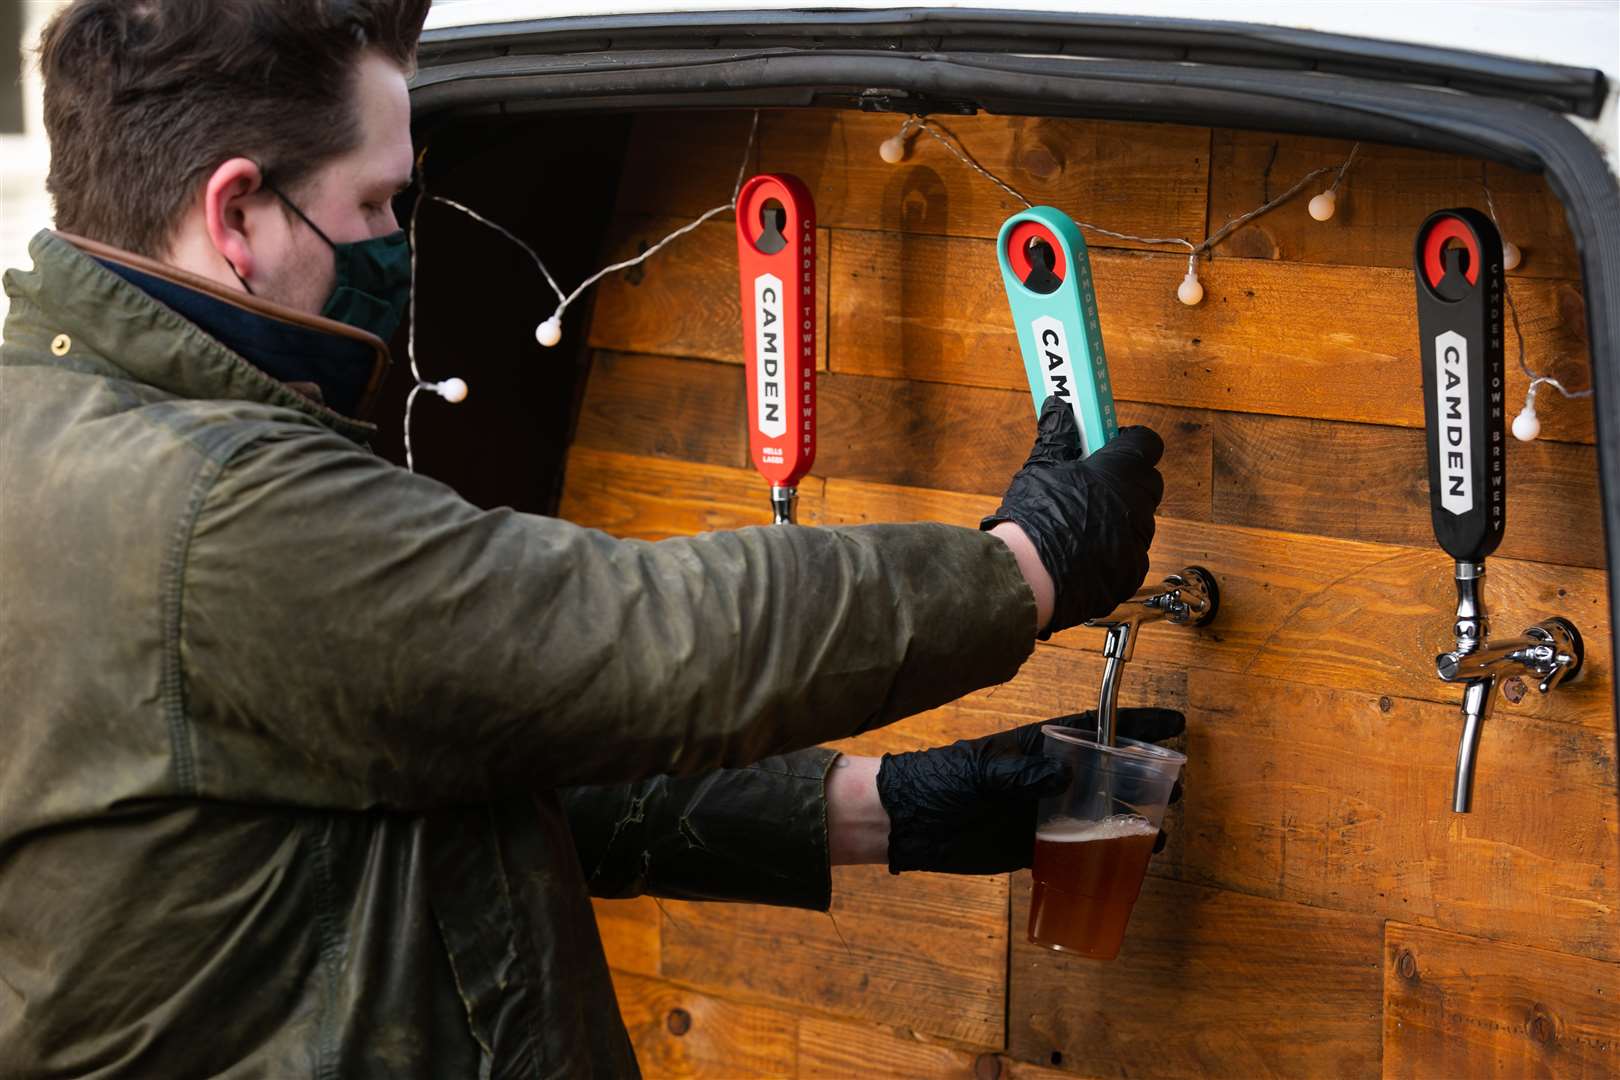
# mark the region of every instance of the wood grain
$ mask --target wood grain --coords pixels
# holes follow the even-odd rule
[[[1140,634],[1134,655],[1144,660],[1455,704],[1461,691],[1436,679],[1432,658],[1450,649],[1455,600],[1451,561],[1437,548],[1428,550],[1160,518],[1154,543],[1149,581],[1193,565],[1208,567],[1218,578],[1223,604],[1214,624],[1201,630],[1152,625]],[[1533,692],[1517,709],[1526,715],[1585,725],[1599,732],[1613,732],[1606,576],[1600,571],[1494,558],[1489,561],[1485,594],[1496,637],[1515,635],[1540,618],[1557,613],[1574,621],[1586,641],[1586,667],[1579,679],[1544,697]],[[824,517],[827,524],[917,520],[970,524],[995,508],[995,498],[831,479],[826,486]],[[1083,626],[1054,636],[1054,644],[1098,652],[1103,633]]]
[[[1484,590],[1496,638],[1555,612],[1575,620],[1587,642],[1582,680],[1514,707],[1500,701],[1482,739],[1473,814],[1449,812],[1460,692],[1435,678],[1432,656],[1451,647],[1452,571],[1429,529],[1411,266],[1413,232],[1435,207],[1483,204],[1479,161],[1366,144],[1328,223],[1310,220],[1302,197],[1231,235],[1199,270],[1207,298],[1191,309],[1173,298],[1186,258],[1095,237],[1093,267],[1121,418],[1153,425],[1167,438],[1166,489],[1151,578],[1197,562],[1220,578],[1223,612],[1207,630],[1148,626],[1126,671],[1121,703],[1181,707],[1189,716],[1187,781],[1119,961],[1088,965],[1026,944],[1027,873],[1007,878],[891,877],[878,867],[838,869],[832,915],[732,905],[598,903],[598,921],[647,1075],[1040,1078],[1061,1076],[1620,1076],[1620,841],[1605,569],[1590,402],[1541,393],[1542,440],[1510,446],[1510,525]],[[821,231],[821,431],[816,474],[801,486],[801,521],[830,524],[923,519],[976,525],[1028,450],[1031,412],[991,238],[1018,203],[921,135],[898,167],[876,155],[900,118],[810,108],[764,112],[748,171],[795,171],[813,188]],[[651,538],[767,522],[766,485],[746,465],[734,231],[726,214],[599,286],[589,336],[596,353],[569,462],[563,514],[622,535]],[[985,116],[943,119],[977,157],[1036,200],[1126,232],[1198,236],[1349,150],[1344,141],[1155,125]],[[731,196],[752,113],[651,112],[635,119],[607,255],[626,255]],[[1590,376],[1579,266],[1562,209],[1541,177],[1485,165],[1505,233],[1526,255],[1510,279],[1532,368],[1584,388]],[[838,745],[852,754],[914,750],[1091,707],[1101,678],[1100,633],[1079,628],[1041,644],[1013,681]],[[1509,332],[1507,406],[1516,413],[1527,385]]]
[[[806,1016],[800,1020],[798,1053],[799,1075],[804,1080],[848,1080],[853,1077],[875,1080],[1070,1080],[1070,1074],[1014,1060],[993,1050],[962,1050],[903,1029],[899,1031],[863,1024]]]
[[[1460,719],[1455,707],[1382,694],[1309,687],[1262,678],[1194,669],[1188,675],[1186,795],[1158,870],[1185,880],[1270,897],[1418,923],[1620,961],[1620,826],[1616,820],[1616,761],[1612,732],[1530,717],[1500,702],[1481,739],[1473,812],[1452,814],[1451,793]]]
[[[1541,176],[1451,155],[1364,142],[1338,193],[1335,214],[1327,223],[1313,220],[1306,209],[1310,197],[1328,188],[1334,175],[1326,175],[1290,203],[1234,232],[1216,248],[1216,254],[1354,266],[1411,268],[1416,231],[1429,213],[1442,208],[1464,206],[1488,209],[1481,178],[1488,178],[1504,237],[1520,245],[1525,258],[1514,275],[1576,279],[1581,275],[1578,257],[1563,209]],[[1217,129],[1213,133],[1209,215],[1214,226],[1231,219],[1272,198],[1312,170],[1327,166],[1337,169],[1351,150],[1350,141]]]
[[[1035,416],[1028,391],[1000,391],[950,385],[829,373],[820,384],[817,475],[1000,496],[1027,457],[1033,441]],[[1161,432],[1167,447],[1161,471],[1176,482],[1168,487],[1162,512],[1206,520],[1211,516],[1211,412],[1126,402],[1118,406],[1119,424],[1146,424]]]
[[[749,465],[744,373],[737,365],[653,357],[599,350],[594,355],[578,417],[574,445],[603,451],[675,459],[746,469]]]
[[[1121,422],[1149,424],[1165,438],[1166,516],[1424,547],[1431,543],[1422,431],[1402,428],[1125,403],[1120,406]],[[973,493],[999,494],[1028,451],[1031,417],[1026,393],[835,374],[820,379],[818,475]],[[595,354],[574,445],[609,451],[746,467],[742,374],[732,364],[601,351]],[[1590,568],[1604,566],[1595,448],[1580,444],[1514,441],[1508,445],[1511,507],[1501,555]]]
[[[636,1052],[641,1071],[648,1078],[695,1078],[699,1080],[734,1080],[739,1077],[794,1077],[797,1073],[797,1018],[786,1012],[754,1004],[733,1001],[617,970],[612,977],[622,1016]]]
[[[1089,1076],[1370,1078],[1379,1074],[1382,932],[1377,919],[1149,878],[1138,900],[1119,956],[1109,964],[1067,956],[1026,942],[1030,875],[1013,874],[1012,947],[1009,986],[1009,1054]]]
[[[702,358],[741,365],[743,356],[739,286],[734,219],[721,215],[675,240],[641,265],[607,276],[597,285],[588,343],[592,348]],[[619,261],[645,251],[672,230],[687,223],[679,218],[629,216],[618,219],[602,253],[604,262]],[[817,299],[818,312],[817,367],[825,370],[830,326],[827,311],[831,251],[827,230],[818,228]]]
[[[1222,259],[1199,270],[1206,298],[1192,309],[1178,303],[1174,292],[1186,268],[1182,257],[1103,251],[1091,259],[1115,397],[1181,406],[1423,427],[1413,279],[1409,270],[1285,264],[1247,259]],[[832,236],[832,371],[1010,389],[1027,385],[991,242],[980,240],[838,230]],[[1589,384],[1584,325],[1569,321],[1566,282],[1524,278],[1513,285],[1532,370],[1556,375],[1577,391]],[[1569,401],[1548,390],[1537,401],[1546,440],[1592,442],[1591,400]],[[1509,353],[1507,399],[1522,403],[1528,382]]]
[[[646,976],[659,975],[660,935],[660,916],[655,901],[649,897],[638,898],[609,900],[593,898],[592,904],[609,966],[615,970]]]
[[[653,540],[771,523],[768,484],[753,471],[600,451],[577,446],[570,451],[559,517],[627,539]],[[820,518],[821,482],[809,476],[799,484],[799,523],[816,524]]]
[[[1207,414],[1213,441],[1213,520],[1223,523],[1424,547],[1434,544],[1428,496],[1424,431],[1376,425],[1214,412]],[[1528,444],[1510,439],[1507,450],[1509,507],[1505,534],[1497,555],[1599,569],[1605,566],[1596,454],[1591,446],[1537,440]],[[1167,496],[1184,482],[1184,471],[1166,465]],[[1167,508],[1172,516],[1197,516]]]
[[[817,474],[999,495],[1031,450],[1035,418],[1027,393],[831,374],[819,378]],[[742,373],[733,365],[686,359],[598,351],[593,360],[574,444],[592,449],[738,467],[747,465]],[[1121,424],[1146,423],[1163,434],[1167,451],[1160,470],[1173,479],[1161,511],[1198,520],[1210,518],[1211,422],[1218,413],[1125,402],[1119,409]]]
[[[1606,1078],[1620,1075],[1620,966],[1389,922],[1386,929],[1384,980],[1384,1074],[1385,1078],[1468,1077],[1474,1080],[1523,1077]]]
[[[839,1016],[890,1024],[971,1046],[1000,1047],[1004,1036],[1007,883],[1005,877],[951,877],[927,874],[890,875],[883,866],[835,867],[832,912],[823,913],[745,905],[669,903],[662,938],[664,976],[726,994]]]
[[[1038,204],[1049,204],[1118,232],[1203,239],[1210,131],[1176,125],[984,116],[934,118],[957,136],[971,155]],[[1024,205],[970,169],[926,133],[913,140],[906,160],[894,166],[881,160],[877,147],[901,128],[901,116],[821,109],[762,111],[758,147],[751,171],[795,173],[810,186],[822,226],[995,238],[1003,221]],[[636,119],[620,190],[619,207],[625,213],[695,214],[727,200],[748,138],[749,112],[660,113]],[[1096,235],[1087,237],[1095,246],[1140,247],[1137,243]]]
[[[1128,234],[1202,239],[1208,174],[1209,130],[1175,125],[1122,123],[1055,118],[933,117],[980,163],[1036,203],[1060,207],[1075,218]],[[994,238],[1006,218],[1025,205],[969,168],[925,131],[912,140],[907,158],[895,166],[882,161],[877,147],[900,128],[900,117],[825,110],[804,110],[773,114],[765,125],[764,160],[770,169],[795,173],[809,183],[825,226]],[[1139,247],[1136,243],[1091,233],[1086,240],[1092,246]]]
[[[1242,259],[1223,259],[1201,271],[1206,297],[1195,309],[1180,305],[1173,293],[1186,264],[1173,256],[1101,251],[1092,261],[1116,397],[1166,405],[1421,427],[1423,421],[1411,274],[1391,269],[1289,265]],[[820,272],[833,276],[817,297],[828,310],[820,325],[821,367],[830,347],[832,372],[1012,390],[1025,389],[1023,369],[990,241],[835,229],[824,243]],[[740,362],[734,241],[728,226],[710,222],[683,239],[680,260],[651,261],[644,277],[612,275],[599,287],[589,342],[595,348]],[[1582,306],[1573,283],[1525,278],[1514,287],[1531,370],[1555,375],[1574,391],[1590,385]],[[1547,389],[1537,401],[1545,440],[1592,443],[1591,399],[1568,400]],[[1528,385],[1509,337],[1507,400],[1517,407]],[[1301,316],[1326,309],[1332,317]]]

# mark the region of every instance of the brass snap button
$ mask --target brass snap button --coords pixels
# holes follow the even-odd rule
[[[58,334],[52,341],[50,347],[51,351],[54,355],[59,357],[65,355],[71,347],[71,340],[69,336],[65,334]]]

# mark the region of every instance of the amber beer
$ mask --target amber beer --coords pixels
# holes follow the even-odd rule
[[[1100,960],[1112,960],[1118,953],[1133,906],[1141,889],[1158,830],[1156,823],[1136,814],[1119,814],[1099,820],[1084,821],[1065,817],[1053,818],[1038,829],[1034,845],[1033,885],[1028,938],[1034,943]]]

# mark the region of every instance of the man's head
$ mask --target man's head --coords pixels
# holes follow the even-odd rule
[[[41,37],[40,60],[45,86],[45,119],[52,152],[48,182],[59,228],[162,260],[233,287],[239,277],[255,294],[310,312],[319,311],[333,284],[333,257],[325,242],[266,186],[286,194],[335,244],[363,240],[397,229],[389,201],[410,177],[409,109],[405,83],[429,0],[76,0],[53,19]]]

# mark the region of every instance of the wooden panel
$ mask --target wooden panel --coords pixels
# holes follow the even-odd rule
[[[679,238],[641,265],[605,277],[597,287],[588,344],[593,348],[702,358],[742,364],[740,301],[734,220],[728,215],[721,215]],[[626,217],[618,220],[603,253],[604,262],[631,258],[686,222],[670,217]],[[817,302],[818,308],[817,369],[825,369],[829,323],[827,313],[830,249],[827,229],[818,229]]]
[[[903,1030],[897,1032],[868,1025],[806,1016],[800,1020],[798,1056],[799,1076],[805,1080],[848,1080],[853,1077],[869,1080],[1068,1080],[1071,1074],[1018,1061],[988,1050],[974,1051],[958,1049]]]
[[[1123,423],[1147,423],[1164,436],[1167,449],[1161,470],[1169,480],[1162,515],[1424,547],[1431,543],[1422,432],[1411,429],[1195,410],[1125,402],[1119,407]],[[1026,393],[833,374],[822,375],[817,470],[821,475],[998,495],[1027,452],[1032,420]],[[746,467],[742,374],[733,365],[600,351],[594,360],[574,445],[596,449]],[[1600,569],[1604,564],[1595,449],[1581,444],[1512,441],[1508,450],[1512,505],[1501,555]]]
[[[1213,520],[1225,523],[1419,546],[1433,545],[1423,431],[1411,429],[1229,413],[1209,413],[1213,442]],[[1578,444],[1508,441],[1509,510],[1507,528],[1498,555],[1602,569],[1605,561],[1595,448]],[[1184,473],[1165,467],[1170,492],[1184,483]]]
[[[652,540],[771,523],[768,484],[753,471],[608,452],[576,447],[569,453],[566,482],[559,517],[625,538]],[[821,482],[809,476],[799,484],[799,523],[809,525],[820,520]]]
[[[659,975],[660,935],[660,915],[655,901],[650,896],[631,899],[617,900],[592,899],[592,905],[609,966],[615,970],[650,976]]]
[[[1616,784],[1613,734],[1578,725],[1530,718],[1501,702],[1484,731],[1477,764],[1474,809],[1465,816],[1451,813],[1451,789],[1460,719],[1456,707],[1377,694],[1313,688],[1262,678],[1194,670],[1188,675],[1189,727],[1183,811],[1159,869],[1186,880],[1315,905],[1357,911],[1609,959],[1620,957],[1620,829],[1615,816]]]
[[[1455,704],[1461,691],[1437,680],[1432,657],[1450,649],[1455,603],[1451,561],[1437,548],[1427,550],[1160,518],[1153,548],[1149,581],[1193,564],[1211,568],[1219,581],[1223,603],[1214,625],[1198,630],[1157,626],[1142,631],[1134,652],[1137,658]],[[1603,572],[1492,558],[1485,593],[1497,636],[1517,633],[1539,618],[1558,613],[1574,621],[1586,641],[1586,667],[1579,679],[1546,697],[1533,693],[1516,709],[1526,715],[1584,724],[1600,732],[1613,732],[1609,662],[1611,644]],[[828,524],[880,521],[930,520],[969,525],[994,508],[995,498],[835,480],[826,483],[825,519]],[[1095,652],[1101,649],[1102,632],[1081,627],[1054,636],[1053,643]]]
[[[816,469],[819,475],[956,491],[1000,495],[1029,453],[1034,437],[1035,417],[1028,391],[1004,391],[832,373],[825,377],[820,388],[820,424]],[[1211,474],[1210,412],[1127,402],[1119,405],[1120,424],[1146,424],[1160,432],[1167,445],[1161,472],[1177,481],[1167,487],[1165,512],[1202,520],[1211,517],[1209,478]]]
[[[1007,883],[1005,877],[954,877],[924,874],[890,875],[882,865],[835,868],[832,914],[744,905],[669,903],[662,939],[664,976],[701,986],[836,1015],[886,1023],[979,1047],[1004,1045]]]
[[[1027,456],[1034,436],[1034,415],[1027,393],[824,373],[819,380],[817,474],[999,495]],[[742,467],[747,465],[742,373],[732,366],[707,361],[604,352],[595,355],[574,445],[604,450]],[[1211,412],[1135,403],[1120,405],[1120,422],[1149,424],[1167,440],[1161,471],[1174,478],[1160,512],[1196,519],[1210,518]]]
[[[595,352],[579,415],[574,445],[598,450],[684,460],[742,468],[748,467],[744,373],[737,365],[648,357],[604,351]]]
[[[1093,1076],[1214,1077],[1369,1077],[1378,1075],[1381,930],[1377,919],[1149,878],[1137,903],[1119,957],[1107,963],[1069,957],[1026,942],[1030,875],[1014,874],[1008,1048],[1013,1056]]]
[[[1206,299],[1193,309],[1178,303],[1174,292],[1185,270],[1185,258],[1100,251],[1092,261],[1113,387],[1118,398],[1190,407],[1423,426],[1413,279],[1409,271],[1224,259],[1200,269]],[[839,231],[833,234],[832,371],[1014,389],[1027,385],[991,241]],[[1569,317],[1568,283],[1521,278],[1512,285],[1522,320],[1530,369],[1556,375],[1574,390],[1589,384],[1584,325]],[[1537,397],[1545,439],[1592,442],[1591,400],[1567,401],[1550,389]],[[1513,352],[1508,362],[1508,400],[1517,408],[1528,386]]]
[[[1487,209],[1481,177],[1487,174],[1505,238],[1519,244],[1525,256],[1517,275],[1579,279],[1578,257],[1563,209],[1541,176],[1455,156],[1365,142],[1339,190],[1335,215],[1327,223],[1313,220],[1306,209],[1310,197],[1330,186],[1332,173],[1306,190],[1294,201],[1234,232],[1216,248],[1217,255],[1361,266],[1410,268],[1416,230],[1431,211],[1460,205]],[[1348,141],[1218,129],[1213,134],[1209,219],[1217,226],[1268,200],[1314,169],[1326,166],[1337,168],[1351,149]]]
[[[1127,234],[1203,239],[1210,131],[1191,127],[1050,118],[939,117],[935,120],[958,137],[969,154],[1036,204],[1060,206],[1073,217]],[[900,129],[901,117],[820,110],[773,114],[766,128],[764,155],[769,167],[801,175],[814,193],[824,226],[889,230],[994,238],[1007,217],[1025,206],[969,168],[926,132],[913,139],[907,160],[893,166],[881,160],[877,147]],[[1088,233],[1088,245],[1138,248],[1137,243]]]
[[[969,153],[1036,203],[1060,206],[1072,215],[1119,232],[1203,238],[1210,133],[1206,128],[1066,119],[977,116],[936,118],[961,139]],[[995,238],[1003,221],[1024,205],[970,169],[926,133],[915,138],[906,161],[894,166],[881,161],[877,147],[900,128],[903,117],[828,110],[763,111],[756,171],[794,173],[810,186],[822,226]],[[748,134],[749,112],[652,114],[636,120],[618,202],[625,212],[694,215],[728,200]],[[1087,240],[1097,246],[1140,247],[1137,243],[1094,235]]]
[[[615,971],[614,984],[624,1022],[631,1037],[643,1075],[650,1080],[663,1077],[732,1080],[737,1077],[791,1077],[796,1075],[797,1020],[792,1014],[758,1005],[729,1001],[668,983]]]
[[[1386,930],[1384,985],[1384,1076],[1389,1078],[1466,1077],[1476,1080],[1493,1077],[1611,1078],[1620,1075],[1620,966],[1564,956],[1547,951],[1510,946],[1390,922]]]

